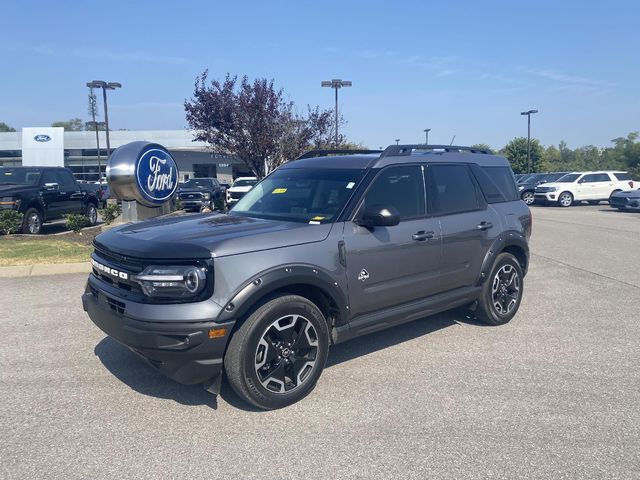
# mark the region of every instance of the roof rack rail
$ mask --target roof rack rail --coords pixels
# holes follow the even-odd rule
[[[446,152],[459,152],[464,151],[473,153],[494,154],[490,149],[471,147],[465,146],[443,145],[411,144],[405,145],[390,145],[383,151],[380,158],[392,156],[406,156],[411,155],[414,150],[442,150]]]
[[[383,152],[382,150],[355,149],[354,149],[319,149],[315,150],[311,150],[304,153],[295,159],[297,160],[316,157],[320,157],[334,155],[366,154],[378,153],[379,154]]]

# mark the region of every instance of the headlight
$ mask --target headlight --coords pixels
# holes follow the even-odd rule
[[[205,200],[209,200],[210,198],[210,193],[206,192],[208,193],[204,193],[203,196],[203,197]]]
[[[204,268],[193,266],[150,266],[138,275],[134,276],[133,279],[140,284],[145,295],[152,297],[186,298],[195,296],[201,292],[205,288],[206,278],[206,274]]]

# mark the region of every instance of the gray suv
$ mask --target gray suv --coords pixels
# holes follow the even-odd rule
[[[203,383],[209,392],[219,393],[223,370],[231,386],[247,402],[264,409],[280,408],[299,400],[312,391],[324,367],[330,345],[456,307],[469,307],[481,321],[494,325],[506,324],[516,313],[520,305],[529,258],[528,242],[532,226],[530,209],[520,200],[508,161],[481,149],[449,146],[393,145],[380,153],[331,156],[295,160],[278,168],[246,194],[228,214],[203,214],[163,218],[114,228],[96,237],[93,266],[83,298],[84,309],[98,327],[146,359],[148,363],[172,379],[185,384]]]

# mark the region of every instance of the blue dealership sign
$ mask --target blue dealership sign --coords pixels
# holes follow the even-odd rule
[[[111,192],[116,198],[127,201],[135,201],[142,205],[149,207],[158,207],[169,201],[177,192],[179,174],[177,164],[167,149],[158,144],[141,141],[136,141],[122,146],[116,149],[109,158],[106,173]]]
[[[158,205],[163,203],[170,199],[175,193],[178,185],[178,169],[175,161],[169,153],[164,149],[150,145],[142,151],[137,162],[136,169],[136,175],[137,185],[141,194],[149,201]]]

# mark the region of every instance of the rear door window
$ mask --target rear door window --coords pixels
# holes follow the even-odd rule
[[[512,171],[509,167],[481,167],[477,165],[471,165],[471,168],[484,194],[485,198],[488,203],[497,203],[509,201],[515,201],[519,199],[514,177]]]
[[[429,212],[439,215],[463,212],[481,209],[478,197],[478,193],[469,168],[467,165],[444,165],[430,164],[427,169],[427,193],[429,201]]]
[[[629,173],[625,172],[617,172],[613,174],[616,179],[620,181],[629,180],[631,180],[631,177]]]

